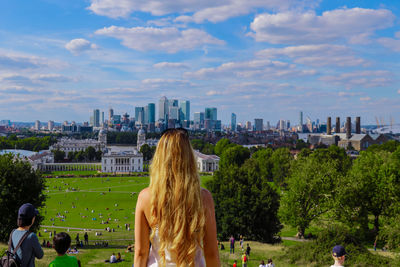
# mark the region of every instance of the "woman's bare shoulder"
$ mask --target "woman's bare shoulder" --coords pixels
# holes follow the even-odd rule
[[[138,196],[138,200],[145,201],[145,202],[149,200],[150,200],[150,191],[149,187],[144,188],[141,192],[140,192]]]
[[[206,206],[213,205],[213,200],[211,192],[210,192],[206,189],[205,188],[201,188],[201,193],[203,202]]]

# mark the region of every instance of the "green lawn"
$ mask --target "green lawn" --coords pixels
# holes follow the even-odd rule
[[[80,171],[76,170],[78,171],[53,171],[49,174],[44,174],[46,175],[50,175],[54,176],[61,175],[72,175],[76,176],[83,175],[91,175],[96,174],[99,172],[97,171]]]

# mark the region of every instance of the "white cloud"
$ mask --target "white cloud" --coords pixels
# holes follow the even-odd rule
[[[45,83],[63,83],[75,81],[71,78],[63,75],[57,74],[38,74],[32,75],[10,74],[5,74],[1,76],[0,77],[0,81],[1,81],[8,84],[17,85],[32,86],[39,85]]]
[[[176,62],[161,62],[154,64],[153,67],[159,69],[187,69],[189,68],[188,64]]]
[[[399,94],[400,94],[400,89],[396,92]]]
[[[123,45],[129,48],[141,51],[149,51],[154,50],[165,51],[169,53],[175,53],[182,50],[193,50],[204,45],[209,44],[222,45],[226,42],[215,38],[203,31],[198,29],[188,29],[180,31],[179,29],[172,27],[165,28],[143,27],[136,27],[130,28],[111,26],[111,27],[100,29],[95,32],[97,34],[116,38],[122,40]]]
[[[367,97],[369,96],[365,97],[361,97],[360,100],[363,101],[370,101],[371,99],[371,97]]]
[[[298,70],[294,64],[266,59],[254,59],[254,60],[238,62],[231,62],[225,63],[217,67],[209,68],[203,68],[197,71],[184,73],[184,77],[189,77],[197,79],[222,78],[231,78],[236,76],[238,78],[249,78],[253,77],[277,79],[281,78],[314,75],[318,73],[314,70]]]
[[[362,94],[358,92],[346,92],[340,91],[339,93],[338,91],[338,96],[343,97],[347,97],[358,96]]]
[[[378,42],[385,47],[386,47],[396,52],[400,52],[400,31],[395,33],[395,37],[398,39],[384,37],[378,39]]]
[[[393,81],[391,72],[383,70],[366,70],[363,71],[348,72],[336,75],[326,76],[321,77],[320,80],[332,84],[336,85],[343,86],[347,89],[358,87],[370,88],[373,87],[383,87],[388,85],[392,83]]]
[[[332,42],[343,39],[347,40],[354,43],[365,40],[377,30],[387,28],[393,25],[395,17],[391,11],[386,9],[380,9],[376,10],[372,9],[356,8],[350,9],[339,9],[323,12],[321,16],[317,15],[314,11],[309,11],[304,13],[290,12],[286,12],[274,14],[262,14],[257,16],[251,24],[251,28],[253,32],[249,34],[254,37],[256,41],[273,43],[274,44],[306,44]]]
[[[0,50],[0,69],[13,70],[30,70],[42,68],[62,68],[66,66],[66,64],[58,61],[26,54],[17,53],[10,51]]]
[[[355,57],[351,49],[345,46],[341,45],[322,44],[320,45],[310,45],[292,46],[281,48],[272,48],[263,50],[258,52],[256,56],[269,58],[286,57],[293,59],[295,63],[313,66],[323,66],[327,65],[342,66],[353,66],[366,65],[367,63],[364,59]]]
[[[78,39],[74,39],[65,44],[65,48],[71,52],[72,54],[77,55],[85,51],[98,48],[96,47],[98,46],[85,39],[79,38]]]
[[[278,10],[284,10],[295,7],[301,8],[307,6],[315,6],[320,2],[313,0],[227,0],[220,0],[216,1],[212,0],[150,0],[145,1],[139,0],[121,0],[117,1],[109,0],[91,0],[91,4],[88,9],[99,15],[103,15],[113,18],[126,17],[135,11],[148,12],[156,16],[160,16],[168,14],[185,14],[176,20],[184,22],[194,21],[198,23],[204,21],[219,22],[227,19],[231,17],[247,14],[252,11],[258,8]],[[194,13],[193,16],[187,15],[189,13]]]

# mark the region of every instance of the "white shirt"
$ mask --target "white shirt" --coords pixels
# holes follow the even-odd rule
[[[115,255],[111,255],[110,259],[110,263],[115,263],[116,261],[116,256]]]

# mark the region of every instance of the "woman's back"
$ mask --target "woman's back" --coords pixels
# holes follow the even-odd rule
[[[142,191],[139,195],[135,215],[135,266],[145,266],[149,260],[149,266],[158,266],[164,263],[168,266],[204,266],[205,260],[208,265],[219,266],[214,207],[211,195],[207,190],[200,188],[200,181],[197,170],[197,166],[193,151],[186,131],[182,129],[173,129],[163,134],[158,144],[150,169],[150,186]],[[149,241],[153,244],[149,254]],[[203,247],[205,257],[200,257],[203,253]]]

